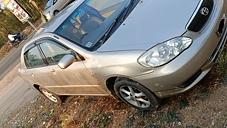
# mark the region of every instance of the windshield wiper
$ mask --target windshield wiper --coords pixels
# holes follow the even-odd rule
[[[122,14],[122,13],[118,15],[118,16],[113,22],[105,34],[101,42],[101,44],[105,44],[104,43],[111,32],[114,27],[117,23]],[[127,9],[125,8],[121,11],[123,12]]]
[[[129,5],[122,10],[122,11],[114,21],[111,25],[110,27],[105,34],[102,40],[101,39],[101,44],[105,44],[104,43],[107,39],[107,38],[110,34],[114,27],[114,25],[115,27],[118,22],[119,18],[123,15],[123,16],[120,21],[121,24],[123,21],[124,21],[128,14],[129,10],[133,4],[134,0],[131,0]]]
[[[130,0],[130,4],[128,5],[124,11],[124,15],[120,22],[122,23],[126,18],[128,15],[129,11],[134,3],[134,0]]]

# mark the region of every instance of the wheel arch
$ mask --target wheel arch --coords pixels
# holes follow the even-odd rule
[[[149,90],[157,96],[159,97],[154,91],[149,89],[142,84],[138,82],[135,80],[128,78],[124,76],[113,76],[115,77],[111,77],[106,80],[106,86],[109,91],[110,91],[113,96],[117,97],[115,92],[114,89],[114,85],[116,81],[119,81],[125,79],[131,81],[133,81],[141,85],[145,88]]]
[[[40,91],[39,88],[40,86],[36,84],[34,84],[33,87],[39,91]]]
[[[106,80],[106,85],[107,89],[111,92],[111,94],[117,98],[118,98],[114,90],[114,86],[115,82],[120,80],[125,79],[136,82],[138,83],[138,82],[129,78],[122,76],[113,76],[115,77],[111,77]]]
[[[115,80],[119,77],[111,77],[107,79],[106,82],[106,86],[109,91],[110,91],[113,96],[117,98],[116,93],[114,91],[114,86]]]

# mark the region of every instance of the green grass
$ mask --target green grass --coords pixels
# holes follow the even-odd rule
[[[217,59],[217,63],[215,67],[216,67],[216,71],[217,71],[219,77],[225,81],[227,80],[227,52],[225,48],[221,53]]]
[[[163,98],[160,106],[161,108],[165,108],[169,106],[172,106],[172,100],[169,99],[171,98],[164,98],[164,100]]]
[[[158,117],[157,120],[160,120],[162,122],[167,121],[165,122],[169,123],[177,121],[180,121],[182,119],[177,115],[181,114],[178,112],[174,109],[175,110],[169,111],[165,114],[166,113],[162,112],[158,113]]]
[[[212,119],[214,119],[213,122],[214,120],[214,125],[211,126],[215,127],[214,126],[218,128],[226,128],[227,126],[227,112],[226,114],[227,110],[226,108],[225,110],[220,113],[219,114],[217,119],[217,117]]]
[[[137,115],[138,113],[138,117],[140,117],[140,118],[145,116],[149,111],[142,111],[138,110]]]
[[[104,128],[108,127],[108,125],[112,122],[112,118],[110,117],[114,114],[111,112],[105,113],[105,112],[98,110],[96,112],[92,114],[92,117],[88,120],[90,121],[86,121],[83,125],[83,128],[97,127],[98,128]]]
[[[204,91],[202,89],[201,93],[200,97],[201,95],[201,100],[204,101],[207,99],[210,99],[210,94],[211,96],[212,92]]]
[[[129,118],[129,122],[127,123],[126,127],[130,127],[133,126],[133,122],[135,121],[135,117],[133,116]]]
[[[191,126],[186,126],[186,128],[199,128],[201,127],[197,126],[189,125]]]
[[[160,125],[156,125],[150,124],[152,125],[148,125],[148,126],[144,128],[166,128]]]
[[[201,90],[200,93],[201,94],[197,96],[193,99],[196,100],[200,100],[205,101],[206,99],[210,99],[210,95],[213,93],[206,90]]]
[[[180,109],[184,109],[184,108],[189,106],[189,101],[186,99],[184,99],[180,101],[180,106],[179,107]]]
[[[150,125],[149,122],[150,121],[146,121],[147,124],[149,124],[149,125],[148,125],[145,127],[143,128],[164,128],[166,127],[162,125],[162,123],[167,122],[168,124],[172,124],[177,122],[181,120],[180,116],[178,115],[181,113],[177,112],[174,108],[173,110],[166,112],[158,112],[156,116],[155,117],[156,121],[152,123],[150,123]],[[142,118],[147,118],[151,120],[151,118],[152,118],[154,117],[149,117],[146,116]],[[157,123],[158,122],[160,123]]]

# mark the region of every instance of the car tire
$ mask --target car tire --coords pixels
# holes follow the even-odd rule
[[[114,90],[117,96],[123,101],[133,107],[140,110],[153,110],[157,109],[161,101],[162,100],[158,97],[152,92],[146,88],[142,85],[138,83],[131,80],[125,79],[117,79],[114,85]]]
[[[59,96],[48,90],[43,88],[39,88],[40,92],[47,98],[51,101],[55,103],[60,104],[66,99],[66,96]]]
[[[56,10],[55,10],[54,12],[54,16],[55,16],[60,12]]]
[[[22,40],[26,40],[27,38],[27,37],[24,33],[22,36]]]

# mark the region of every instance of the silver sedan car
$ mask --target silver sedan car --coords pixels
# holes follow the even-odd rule
[[[77,0],[68,6],[56,16],[42,27],[37,33],[23,48],[21,54],[21,64],[18,70],[21,77],[42,93],[48,98],[56,103],[60,103],[66,96],[70,95],[115,96],[131,106],[141,110],[147,110],[154,109],[158,107],[162,98],[176,94],[182,93],[190,89],[208,73],[212,65],[226,41],[226,11],[227,7],[224,0],[170,0],[166,1],[138,0]]]
[[[43,14],[44,15],[46,16],[47,20],[49,20],[57,14],[65,7],[71,2],[74,0],[48,0],[45,6]]]

